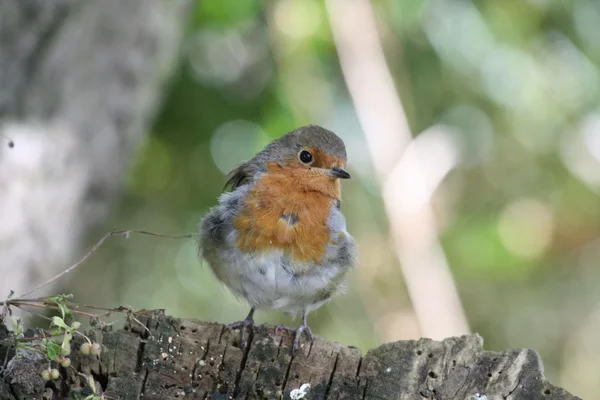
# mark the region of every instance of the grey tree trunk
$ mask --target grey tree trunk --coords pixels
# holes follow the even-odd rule
[[[122,176],[133,153],[153,118],[163,85],[177,58],[188,0],[0,0],[0,254],[0,276],[10,279],[0,279],[0,297],[6,297],[11,289],[18,295],[56,273],[57,269],[67,265],[87,232],[105,219],[121,187]],[[14,141],[14,148],[8,148],[8,139]]]
[[[41,399],[44,392],[48,398],[78,398],[89,394],[89,388],[77,371],[93,375],[107,399],[153,399],[160,400],[177,398],[196,399],[374,399],[392,400],[396,399],[533,400],[573,400],[578,398],[549,383],[544,377],[542,364],[537,353],[530,349],[510,350],[497,353],[482,350],[482,339],[477,335],[448,338],[441,342],[424,339],[384,344],[363,356],[359,350],[315,337],[314,343],[307,342],[293,355],[291,349],[293,337],[287,333],[276,335],[272,326],[259,326],[252,330],[250,347],[243,351],[239,346],[240,332],[226,330],[223,325],[166,317],[160,310],[136,314],[138,321],[130,320],[122,331],[94,330],[88,335],[103,345],[100,357],[82,355],[75,350],[71,355],[73,369],[61,369],[61,379],[45,383],[39,373],[49,362],[30,356],[10,358],[4,380],[0,380],[0,399]],[[82,340],[78,337],[72,348],[77,349]],[[0,345],[0,357],[6,350],[6,345]],[[0,340],[7,335],[0,332]]]

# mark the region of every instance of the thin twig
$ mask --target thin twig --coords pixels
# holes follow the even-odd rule
[[[108,308],[84,305],[79,305],[75,303],[65,303],[71,307],[78,308],[80,307],[106,311],[99,314],[94,314],[81,311],[70,308],[69,311],[75,314],[97,319],[105,317],[113,313],[124,312],[133,312],[130,308],[126,307]],[[60,310],[60,307],[44,300],[47,298],[41,298],[39,299],[31,299],[28,301],[23,301],[19,299],[12,300],[8,302],[8,305],[37,307],[56,310]]]
[[[43,336],[42,336],[22,337],[17,340],[20,342],[39,341],[39,340],[48,339],[53,337],[50,333],[47,334]],[[63,336],[61,335],[59,336],[55,336],[58,337]]]
[[[0,303],[0,305],[5,304],[6,304],[10,305],[11,303],[18,302],[30,302],[49,303],[48,301],[49,297],[43,297],[39,298],[19,298],[9,299]]]
[[[147,231],[130,229],[131,230],[114,230],[106,234],[94,245],[90,251],[74,264],[60,273],[20,296],[21,297],[28,295],[44,287],[62,277],[80,266],[95,252],[100,248],[107,239],[113,236],[121,235],[127,238],[129,234],[134,233],[165,238],[176,239],[193,238],[195,234],[190,234],[179,236],[173,236],[150,232]]]
[[[57,306],[45,303],[32,303],[24,302],[17,300],[8,302],[9,305],[13,305],[17,307],[22,309],[22,305],[23,306],[35,307],[56,310],[61,309]],[[85,316],[92,318],[99,318],[103,316],[107,313],[100,314],[98,315],[76,310],[70,310],[72,313]]]
[[[75,314],[85,316],[96,319],[99,319],[107,316],[113,313],[117,313],[124,312],[131,316],[136,322],[149,331],[147,327],[132,315],[136,313],[132,308],[124,306],[120,306],[116,308],[110,308],[73,303],[74,302],[65,302],[64,304],[69,307],[69,311]],[[50,297],[43,297],[36,299],[15,299],[3,302],[0,302],[0,305],[4,305],[8,307],[12,305],[17,307],[24,306],[43,308],[48,309],[58,310],[61,308],[52,302],[49,302]],[[80,308],[85,308],[104,311],[103,313],[95,314],[77,310]]]
[[[15,304],[11,304],[18,308],[29,313],[39,317],[47,320],[52,321],[52,319],[48,317],[30,310],[26,308],[23,308],[23,305]]]
[[[65,302],[64,304],[69,307],[74,308],[86,308],[90,309],[106,311],[113,312],[128,312],[133,311],[130,307],[120,306],[116,308],[108,308],[104,307],[81,304],[70,302]]]
[[[135,317],[133,312],[129,313],[128,312],[128,316],[141,326],[147,331],[150,336],[152,333],[149,328]]]

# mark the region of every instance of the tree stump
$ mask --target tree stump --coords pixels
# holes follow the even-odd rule
[[[49,364],[40,354],[19,350],[18,357],[4,344],[0,346],[0,359],[9,359],[0,384],[0,399],[54,399],[59,398],[82,399],[92,393],[81,374],[91,375],[108,399],[265,399],[386,399],[442,399],[489,400],[496,399],[524,400],[541,399],[548,400],[578,399],[562,389],[554,386],[544,378],[541,360],[535,350],[523,349],[494,352],[482,350],[482,339],[478,334],[446,339],[440,342],[427,339],[389,343],[368,351],[364,357],[359,350],[316,337],[312,344],[305,339],[302,348],[293,354],[291,349],[293,337],[287,333],[275,335],[273,326],[262,325],[253,328],[249,347],[243,351],[239,345],[240,331],[229,331],[221,324],[179,319],[166,316],[161,310],[140,312],[130,319],[122,330],[112,330],[110,326],[89,330],[88,336],[102,345],[101,356],[83,355],[76,350],[83,341],[80,337],[74,338],[71,368],[60,368],[61,376],[58,380],[44,382],[39,372]],[[0,340],[8,338],[9,332],[2,326]]]

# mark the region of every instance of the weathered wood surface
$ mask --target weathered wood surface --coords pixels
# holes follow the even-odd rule
[[[225,330],[223,325],[168,317],[156,310],[137,317],[149,330],[134,321],[118,332],[108,329],[91,331],[90,336],[102,344],[103,349],[99,359],[93,356],[83,356],[75,350],[72,355],[72,369],[61,369],[62,378],[57,381],[43,382],[39,372],[48,363],[30,355],[12,358],[0,386],[0,399],[82,398],[90,393],[74,370],[93,375],[104,390],[106,398],[115,399],[290,399],[290,392],[309,382],[304,399],[462,399],[557,400],[578,398],[549,383],[544,377],[540,358],[534,350],[509,350],[499,353],[482,350],[482,339],[477,335],[449,338],[441,342],[425,339],[384,344],[363,356],[359,350],[316,337],[313,345],[307,344],[293,355],[291,351],[292,337],[286,333],[277,337],[272,326],[259,326],[254,329],[249,349],[243,351],[239,346],[239,332]]]

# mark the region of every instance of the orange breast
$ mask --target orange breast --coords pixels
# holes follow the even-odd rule
[[[301,171],[294,173],[277,166],[269,166],[269,172],[259,179],[247,197],[245,206],[241,214],[234,219],[234,225],[238,232],[237,246],[243,251],[265,251],[274,248],[279,248],[289,253],[295,261],[318,263],[323,258],[330,235],[327,220],[330,212],[332,199],[339,198],[339,182],[327,179],[322,182],[326,190],[309,190]],[[311,181],[311,187],[316,182]]]

